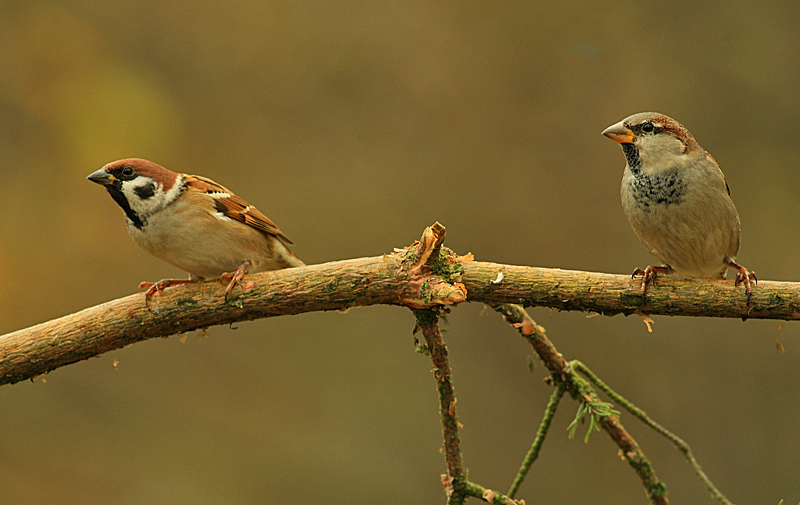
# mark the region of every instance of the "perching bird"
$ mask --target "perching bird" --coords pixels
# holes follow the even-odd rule
[[[233,287],[248,273],[306,266],[287,247],[293,243],[265,215],[224,187],[207,178],[172,172],[150,161],[133,158],[112,162],[87,177],[90,181],[103,185],[124,212],[127,230],[137,244],[153,255],[189,273],[190,279],[165,279],[155,283],[143,282],[139,289],[147,287],[145,302],[152,296],[171,286],[209,279],[230,280],[225,293],[226,300]]]
[[[723,279],[728,268],[737,270],[735,285],[744,284],[748,300],[752,292],[752,283],[757,282],[755,274],[734,262],[740,243],[740,221],[724,175],[713,157],[702,148],[687,129],[676,121],[660,113],[646,112],[633,115],[607,128],[602,134],[621,144],[627,162],[621,185],[622,207],[635,233],[643,245],[663,265],[634,270],[633,276],[642,275],[641,293],[644,297],[648,282],[655,282],[658,274],[676,273],[689,278],[710,278]]]

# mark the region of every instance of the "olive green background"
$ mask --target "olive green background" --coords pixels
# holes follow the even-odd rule
[[[447,246],[483,261],[623,273],[653,261],[632,233],[620,207],[618,189],[625,160],[618,146],[599,135],[604,128],[637,111],[656,110],[682,121],[725,170],[743,224],[740,262],[765,279],[800,280],[800,144],[800,5],[796,2],[628,2],[86,1],[4,0],[0,2],[0,334],[133,293],[140,281],[185,275],[136,247],[125,232],[121,211],[104,191],[84,178],[107,162],[124,157],[145,157],[176,171],[205,175],[231,188],[274,220],[297,245],[293,251],[307,263],[379,255],[412,242],[436,219],[448,228]],[[315,313],[212,328],[207,337],[155,339],[55,371],[42,379],[0,388],[0,494],[3,503],[157,504],[366,503],[443,503],[441,437],[430,359],[413,352],[413,316],[401,307],[369,307],[342,313]],[[567,359],[579,358],[619,391],[690,443],[707,474],[738,504],[799,502],[800,326],[776,322],[656,317],[653,334],[635,317],[605,317],[532,309],[532,313]],[[465,463],[474,482],[506,491],[533,437],[550,392],[542,365],[528,371],[529,347],[499,316],[475,303],[454,308],[446,325],[458,400]],[[641,485],[604,433],[569,441],[566,430],[577,404],[564,402],[538,460],[518,496],[531,503],[646,503]],[[676,449],[625,413],[621,419],[649,456],[675,504],[713,503]]]

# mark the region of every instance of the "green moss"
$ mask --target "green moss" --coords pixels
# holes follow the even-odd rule
[[[457,254],[448,248],[442,247],[437,255],[430,263],[431,272],[441,277],[449,283],[457,282],[458,278],[464,274],[464,267],[458,260]]]
[[[176,301],[176,305],[182,309],[189,308],[193,308],[198,306],[198,302],[191,298],[178,298]]]
[[[430,327],[435,326],[438,322],[438,314],[434,311],[430,309],[424,309],[420,310],[415,310],[414,314],[417,320],[417,326],[421,328]]]
[[[772,307],[780,305],[783,301],[783,300],[779,295],[775,294],[770,294],[768,298],[768,305]]]
[[[647,304],[647,295],[643,296],[637,291],[633,291],[624,292],[620,294],[620,299],[621,303],[627,306],[634,306],[636,307]]]
[[[270,297],[270,301],[279,301],[288,298],[288,295],[284,293],[275,293]]]
[[[430,289],[430,285],[429,279],[425,279],[422,284],[420,288],[420,295],[423,299],[426,305],[430,305],[432,297],[432,293]]]
[[[326,293],[330,293],[336,290],[340,284],[340,280],[338,278],[334,278],[336,279],[333,279],[323,287],[323,292]]]
[[[426,345],[418,343],[415,346],[415,352],[426,356],[430,356],[430,350],[427,345]]]
[[[652,484],[649,490],[650,491],[650,495],[656,497],[660,498],[664,498],[667,496],[667,492],[666,485],[662,482],[657,482]]]
[[[410,248],[405,251],[401,264],[405,269],[409,268],[412,265],[416,263],[419,259],[419,255],[414,252],[413,253],[411,248]],[[414,249],[416,251],[416,245]]]

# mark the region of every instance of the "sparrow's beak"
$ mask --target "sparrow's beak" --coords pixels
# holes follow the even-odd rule
[[[105,186],[113,184],[116,179],[114,176],[105,171],[105,169],[100,169],[93,173],[86,178],[91,181]]]
[[[621,144],[632,143],[637,137],[632,131],[621,122],[619,122],[609,127],[601,133],[612,140]]]

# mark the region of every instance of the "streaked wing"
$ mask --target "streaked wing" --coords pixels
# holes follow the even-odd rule
[[[253,206],[234,194],[226,188],[211,180],[201,176],[185,175],[186,185],[190,186],[211,196],[214,200],[217,211],[228,217],[261,231],[275,236],[287,245],[294,245],[270,219]]]

